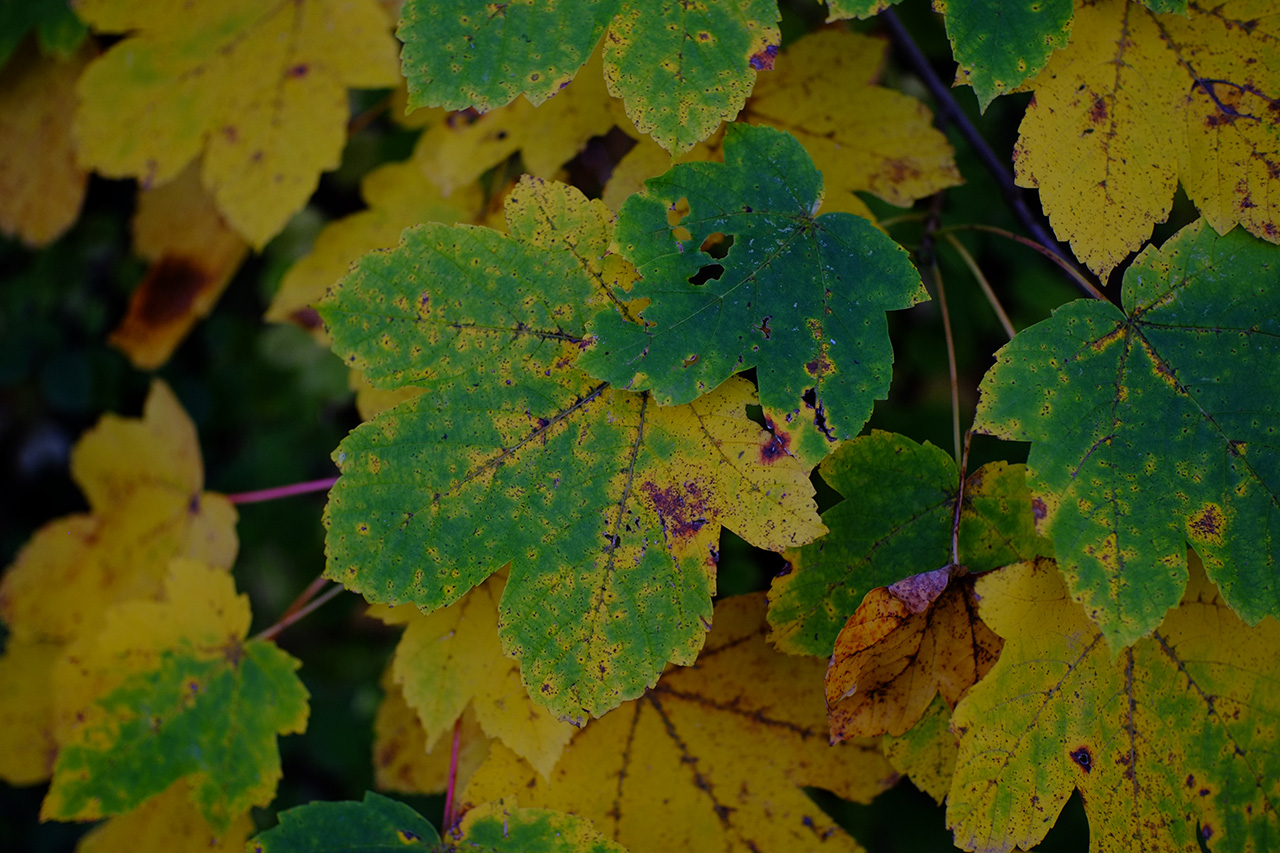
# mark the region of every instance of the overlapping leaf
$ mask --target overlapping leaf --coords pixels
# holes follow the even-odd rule
[[[26,44],[7,62],[0,56],[0,140],[0,149],[6,153],[0,160],[0,233],[16,236],[34,246],[46,245],[66,231],[78,217],[89,175],[77,165],[68,104],[74,101],[76,81],[92,56],[87,47],[61,60],[40,56],[33,44]],[[39,4],[13,3],[5,8],[25,8]],[[4,27],[0,22],[0,43],[5,38]]]
[[[146,275],[131,298],[128,311],[108,340],[127,354],[138,369],[153,370],[166,362],[197,321],[209,314],[249,251],[246,242],[228,225],[215,207],[213,198],[201,187],[196,166],[192,164],[173,180],[162,186],[140,192],[133,225],[135,253],[152,263]]]
[[[978,618],[971,577],[950,566],[871,590],[837,637],[825,685],[832,741],[840,741],[852,736],[903,735],[920,721],[937,694],[952,708],[991,667],[999,653],[1001,642]]]
[[[410,90],[410,106],[428,105],[485,110],[506,104],[522,93],[535,106],[556,93],[576,74],[607,27],[604,43],[604,75],[610,94],[625,99],[627,113],[640,132],[649,134],[665,148],[678,155],[711,134],[723,120],[732,119],[742,107],[759,70],[771,68],[780,43],[777,0],[695,0],[567,0],[487,4],[483,9],[461,0],[407,0],[397,34],[405,44],[403,63]]]
[[[1188,3],[1185,15],[1159,14],[1125,0],[1078,5],[1070,46],[1056,53],[1031,85],[1036,95],[1024,119],[1015,155],[1019,183],[1039,188],[1042,204],[1060,238],[1069,240],[1077,257],[1104,277],[1150,236],[1153,225],[1167,217],[1178,180],[1213,228],[1223,234],[1236,224],[1269,241],[1280,242],[1280,133],[1275,106],[1280,93],[1280,22],[1266,0],[1238,0],[1217,4]]]
[[[896,779],[873,741],[852,741],[834,748],[828,745],[822,700],[813,686],[822,678],[823,662],[777,655],[765,642],[764,597],[754,595],[730,598],[717,604],[714,627],[695,668],[670,670],[643,697],[586,726],[571,743],[548,781],[506,749],[497,746],[467,788],[463,802],[475,802],[514,793],[526,804],[562,809],[590,818],[607,835],[634,850],[760,850],[860,850],[798,787],[804,785],[827,788],[848,799],[867,802]]]
[[[369,791],[362,802],[315,802],[281,812],[279,825],[258,835],[248,849],[254,853],[309,853],[322,849],[372,853],[392,849],[433,851],[440,853],[469,850],[478,853],[625,853],[625,849],[603,837],[586,819],[543,809],[518,808],[514,799],[488,803],[470,810],[443,841],[434,827],[411,807]]]
[[[63,517],[45,524],[25,546],[0,583],[0,614],[15,637],[63,643],[98,630],[105,610],[117,602],[158,595],[172,557],[188,557],[227,569],[237,553],[235,508],[221,495],[203,491],[203,468],[195,428],[166,384],[155,382],[140,420],[107,415],[80,440],[71,454],[71,473],[87,497],[91,512]]]
[[[947,34],[959,67],[957,79],[972,85],[982,111],[998,96],[1010,92],[1038,73],[1045,65],[1053,51],[1066,46],[1070,35],[1073,12],[1073,0],[938,0],[933,7],[945,15]]]
[[[512,564],[499,610],[504,651],[519,661],[529,692],[559,717],[576,720],[603,712],[651,686],[667,661],[692,663],[709,623],[719,529],[724,524],[761,547],[778,549],[810,540],[823,531],[814,511],[811,486],[796,460],[772,453],[773,438],[745,417],[754,397],[750,385],[740,379],[689,406],[660,408],[645,395],[614,390],[571,367],[585,340],[585,308],[608,299],[607,210],[566,188],[529,182],[508,207],[513,238],[485,229],[428,225],[408,230],[396,251],[367,256],[321,308],[340,353],[378,386],[422,385],[430,392],[383,413],[351,434],[334,454],[342,472],[326,510],[328,575],[378,603],[413,603],[428,611],[449,605],[502,566]]]
[[[948,798],[948,819],[958,845],[968,850],[997,851],[1029,849],[1043,838],[1074,788],[1083,794],[1093,850],[1258,851],[1274,849],[1280,837],[1280,750],[1276,750],[1280,715],[1280,623],[1270,619],[1250,630],[1232,613],[1201,572],[1195,571],[1183,602],[1152,635],[1112,658],[1098,629],[1068,596],[1051,562],[1014,565],[978,579],[982,616],[1006,641],[999,663],[955,709],[952,725],[960,737],[957,771]]]
[[[379,790],[415,794],[435,794],[445,792],[453,778],[457,789],[462,789],[487,756],[492,742],[479,726],[474,710],[468,708],[462,715],[458,730],[459,748],[456,765],[452,766],[452,737],[438,741],[434,749],[427,749],[427,734],[416,711],[408,705],[400,688],[392,682],[389,671],[383,680],[384,698],[375,716],[373,756],[374,784]]]
[[[838,213],[815,216],[822,198],[822,178],[801,145],[791,136],[764,126],[732,125],[726,132],[725,163],[684,163],[647,183],[647,191],[631,198],[620,210],[616,240],[641,277],[630,296],[653,300],[642,312],[643,325],[614,312],[601,312],[591,323],[594,345],[581,361],[583,368],[616,386],[651,391],[660,405],[687,403],[737,372],[756,366],[762,404],[784,449],[808,465],[816,464],[841,440],[854,437],[870,416],[873,400],[886,394],[893,360],[884,312],[913,305],[927,297],[905,251],[861,217]]]
[[[498,633],[498,606],[506,580],[503,572],[488,579],[452,605],[425,616],[409,604],[377,615],[390,623],[403,623],[406,627],[393,659],[392,678],[402,689],[405,700],[414,708],[425,730],[425,750],[434,751],[444,733],[450,732],[467,707],[473,708],[481,728],[487,736],[501,740],[545,775],[549,773],[571,735],[572,727],[554,718],[544,707],[532,703],[522,685],[518,664],[504,656]]]
[[[868,192],[892,204],[903,206],[961,182],[947,138],[932,126],[931,112],[920,102],[900,92],[877,85],[888,44],[872,37],[828,28],[795,41],[779,58],[775,72],[761,77],[741,116],[744,121],[767,124],[793,134],[803,145],[824,177],[824,209],[870,215],[854,192]]]
[[[980,429],[1005,438],[1031,442],[1027,481],[1043,512],[1038,525],[1051,539],[1069,588],[1115,651],[1150,633],[1179,600],[1187,577],[1185,543],[1195,548],[1228,604],[1250,624],[1280,611],[1277,545],[1280,529],[1280,250],[1236,230],[1221,238],[1201,221],[1185,228],[1159,249],[1147,248],[1124,274],[1123,311],[1108,303],[1079,301],[1060,308],[1051,319],[1023,331],[998,353],[997,363],[983,380],[977,419]]]
[[[840,631],[870,590],[951,564],[951,541],[960,476],[951,457],[931,444],[919,445],[904,436],[877,431],[853,440],[822,464],[820,471],[825,481],[848,498],[822,514],[831,534],[788,555],[789,571],[774,579],[770,594],[771,641],[786,653],[829,656]],[[959,554],[961,562],[975,573],[1042,553],[1044,546],[1034,534],[1031,502],[1021,466],[992,463],[969,476],[960,513]]]
[[[137,177],[146,185],[170,180],[203,151],[202,178],[230,223],[254,246],[260,249],[305,202],[317,185],[320,172],[338,166],[348,116],[347,87],[391,87],[398,81],[394,45],[383,10],[372,0],[321,0],[271,5],[245,0],[184,8],[159,0],[86,0],[77,5],[78,12],[99,31],[129,34],[88,68],[79,85],[80,103],[77,119],[81,162],[112,177]]]
[[[915,725],[901,736],[886,735],[881,741],[885,756],[895,769],[908,776],[916,787],[930,795],[939,805],[943,802],[950,788],[955,769],[958,750],[956,738],[950,729],[951,710],[941,696],[935,696],[933,702]]]
[[[253,831],[253,821],[247,810],[237,817],[223,830],[215,831],[192,801],[190,787],[186,782],[178,782],[163,792],[147,800],[135,809],[107,820],[96,827],[79,842],[75,853],[136,853],[140,851],[165,851],[169,853],[243,853],[246,841]]]
[[[298,662],[268,641],[246,639],[250,618],[247,596],[237,595],[227,572],[191,561],[175,560],[165,584],[164,601],[126,601],[107,612],[101,632],[75,641],[54,673],[60,747],[53,779],[40,813],[44,819],[89,820],[130,811],[182,779],[190,784],[192,800],[214,831],[221,833],[251,806],[269,804],[281,773],[275,736],[303,731],[308,716],[307,693],[295,674]]]

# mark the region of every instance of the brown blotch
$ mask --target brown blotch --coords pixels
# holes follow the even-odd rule
[[[1047,514],[1047,506],[1043,499],[1037,497],[1032,499],[1031,504],[1034,518],[1038,521],[1044,519]]]
[[[759,461],[764,464],[771,464],[779,459],[790,456],[789,446],[791,438],[787,433],[776,430],[772,419],[766,419],[766,425],[768,433],[765,443],[761,445],[759,453]]]
[[[815,379],[833,372],[831,362],[824,356],[820,356],[816,359],[805,364],[806,371]]]
[[[665,532],[675,540],[692,538],[707,524],[707,495],[697,482],[687,481],[682,484],[661,488],[650,482],[643,483],[642,489],[648,496],[658,514]]]
[[[301,78],[306,76],[309,72],[309,65],[305,63],[300,63],[291,67],[288,71],[288,76],[295,78]]]
[[[1221,541],[1225,519],[1219,507],[1214,504],[1209,504],[1193,516],[1187,524],[1193,538],[1200,540]]]
[[[1101,124],[1106,121],[1108,114],[1108,108],[1103,98],[1099,97],[1095,100],[1089,111],[1089,119],[1094,124]]]
[[[181,319],[188,314],[199,294],[213,283],[212,274],[194,260],[181,256],[166,255],[152,266],[133,297],[129,313],[144,325],[159,326]]]
[[[749,60],[750,66],[756,70],[772,70],[778,53],[778,45],[768,45],[762,50],[752,55]]]
[[[1087,747],[1082,746],[1069,753],[1071,759],[1087,773],[1091,772],[1093,762],[1093,758],[1091,753]]]

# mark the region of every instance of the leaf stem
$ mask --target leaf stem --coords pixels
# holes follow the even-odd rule
[[[320,597],[290,613],[286,612],[275,624],[256,635],[251,639],[266,640],[272,639],[287,627],[305,617],[338,595],[346,590],[341,586],[335,586]]]
[[[442,834],[452,828],[455,820],[454,811],[454,805],[459,757],[460,737],[462,719],[460,715],[455,722],[452,741],[450,762],[443,816]]]
[[[959,485],[953,515],[953,521],[951,535],[951,544],[952,566],[960,566],[958,547],[958,538],[966,486],[970,447],[973,431],[971,427],[965,434],[962,454],[959,460]]]
[[[299,494],[329,490],[337,481],[339,477],[331,477],[322,479],[259,490],[230,494],[225,497],[233,504],[243,504],[267,501]]]
[[[948,357],[955,459],[960,460],[961,454],[958,380],[958,373],[954,341],[945,291],[936,255],[935,247],[944,199],[942,193],[936,193],[931,199],[922,242],[917,252],[917,259],[921,265],[929,270],[938,299],[943,325]]]
[[[1019,221],[1046,253],[1054,257],[1084,292],[1095,298],[1102,298],[1096,287],[1071,268],[1067,254],[1035,217],[1027,205],[1022,189],[1017,186],[1005,163],[998,157],[960,107],[949,90],[937,76],[923,52],[892,9],[885,9],[879,15],[895,44],[921,78],[937,103],[937,117],[939,121],[952,124],[971,146],[980,160],[999,185],[1006,203]]]
[[[997,227],[978,223],[952,225],[938,230],[942,233],[959,230],[973,230],[995,234],[1028,246],[1060,266],[1086,295],[1098,300],[1107,301],[1106,296],[1073,265],[1033,240]]]
[[[953,234],[945,233],[944,238],[960,256],[975,278],[1010,340],[1014,338],[1016,333],[1011,321],[987,279],[978,266],[972,256]]]

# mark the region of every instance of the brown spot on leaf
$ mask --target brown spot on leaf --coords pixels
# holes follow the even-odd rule
[[[185,316],[190,310],[198,295],[212,283],[212,274],[196,261],[185,257],[166,255],[153,265],[134,295],[130,308],[130,315],[144,325],[157,326],[172,322]]]
[[[766,426],[768,431],[766,439],[759,452],[759,458],[760,462],[767,465],[791,455],[789,449],[791,438],[787,433],[776,430],[772,419],[766,418]]]
[[[1091,753],[1087,747],[1082,746],[1069,753],[1072,760],[1083,769],[1086,774],[1092,770],[1093,760]]]
[[[1043,499],[1037,497],[1032,499],[1031,504],[1034,518],[1038,521],[1044,519],[1047,514],[1047,507]]]
[[[805,364],[805,369],[812,377],[817,378],[827,375],[833,372],[833,368],[831,362],[825,356],[821,355],[817,358]]]
[[[1099,96],[1095,100],[1089,111],[1089,119],[1091,123],[1100,125],[1105,122],[1108,116],[1108,109],[1105,100]]]
[[[1198,542],[1206,541],[1214,543],[1221,543],[1223,529],[1225,521],[1221,508],[1211,503],[1206,505],[1198,512],[1191,517],[1188,523],[1188,528],[1191,538]]]
[[[659,516],[664,532],[672,539],[677,541],[692,538],[707,524],[708,507],[707,502],[708,496],[701,485],[694,481],[687,481],[682,484],[674,484],[663,489],[651,482],[643,483],[642,489],[648,497]]]
[[[754,54],[750,58],[749,63],[752,68],[756,70],[772,70],[778,53],[778,45],[768,45],[763,49]]]
[[[309,65],[305,63],[300,63],[291,67],[288,72],[288,76],[295,78],[301,78],[306,76],[309,72]]]

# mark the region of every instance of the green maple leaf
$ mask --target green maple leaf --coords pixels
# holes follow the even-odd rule
[[[328,575],[379,604],[413,603],[426,612],[449,605],[502,566],[512,565],[498,612],[504,652],[518,661],[530,695],[565,720],[603,713],[653,684],[667,662],[693,663],[709,624],[720,525],[727,525],[757,546],[780,550],[810,540],[822,532],[805,472],[796,459],[774,452],[774,438],[745,417],[755,391],[741,378],[688,406],[659,407],[646,395],[615,390],[572,366],[586,340],[584,316],[589,305],[605,301],[609,275],[626,275],[606,261],[609,213],[570,188],[526,181],[507,207],[513,238],[487,229],[427,224],[407,231],[396,251],[367,255],[320,308],[338,350],[377,387],[419,386],[428,392],[379,415],[346,438],[334,454],[342,472],[326,510]]]
[[[826,483],[850,498],[825,511],[822,518],[832,533],[787,555],[790,570],[774,579],[769,593],[771,641],[787,653],[830,656],[838,633],[871,589],[892,584],[912,575],[942,568],[951,562],[951,538],[959,475],[954,460],[939,448],[891,433],[877,431],[849,442],[822,463],[820,471]],[[969,475],[961,511],[958,554],[970,572],[979,572],[1045,553],[1045,544],[1034,533],[1030,497],[1025,484],[1023,466],[994,462]]]
[[[1034,847],[1054,822],[1073,789],[1082,793],[1094,851],[1265,851],[1280,843],[1280,819],[1274,806],[1280,796],[1280,753],[1277,749],[1277,723],[1280,719],[1280,623],[1270,619],[1252,630],[1234,616],[1201,572],[1195,571],[1184,600],[1152,635],[1112,658],[1101,635],[1067,594],[1051,561],[1014,565],[977,579],[981,618],[1006,640],[998,663],[955,708],[951,724],[961,743],[948,800],[948,821],[961,848],[996,853]]]
[[[281,773],[276,734],[302,732],[308,715],[307,693],[295,673],[299,663],[267,640],[244,640],[250,619],[247,597],[236,595],[231,577],[224,571],[190,561],[175,560],[165,589],[166,601],[130,601],[109,610],[101,633],[75,643],[53,674],[61,714],[74,720],[62,741],[52,783],[41,812],[43,819],[84,820],[128,812],[183,778],[189,782],[193,799],[212,828],[224,830],[251,806],[269,804]]]
[[[683,163],[646,183],[647,190],[629,198],[619,213],[616,241],[642,277],[629,295],[653,300],[642,312],[643,326],[613,311],[600,312],[589,325],[596,341],[580,362],[585,370],[620,387],[651,391],[661,405],[686,403],[739,372],[756,366],[762,406],[781,442],[807,465],[817,464],[841,440],[854,437],[870,416],[873,400],[886,396],[893,358],[884,312],[912,306],[928,297],[904,250],[863,218],[844,213],[816,215],[822,196],[822,178],[802,146],[791,135],[766,127],[730,125],[725,138],[725,163]],[[684,201],[688,211],[674,224],[668,214],[681,211]]]
[[[1043,514],[1040,530],[1050,537],[1073,597],[1082,603],[1115,651],[1150,633],[1180,598],[1187,578],[1186,543],[1196,550],[1227,602],[1251,625],[1280,610],[1276,546],[1280,533],[1280,251],[1238,229],[1220,237],[1200,221],[1182,230],[1161,248],[1148,247],[1125,273],[1121,310],[1108,303],[1081,300],[1059,308],[1052,318],[1023,331],[997,354],[997,363],[982,381],[977,428],[1010,440],[1031,441],[1027,480]]]
[[[525,0],[481,5],[461,0],[407,0],[397,34],[404,43],[403,64],[410,91],[410,108],[425,105],[486,110],[505,104],[522,94],[536,106],[560,90],[577,72],[608,27],[604,48],[605,77],[611,94],[624,99],[627,112],[637,128],[674,153],[683,153],[739,112],[751,90],[757,70],[771,68],[780,42],[777,0],[554,0]]]
[[[586,818],[545,809],[517,808],[513,800],[500,800],[472,808],[444,841],[431,824],[410,806],[368,791],[363,802],[314,802],[279,813],[279,826],[261,833],[251,842],[250,853],[317,853],[321,851],[349,851],[353,853],[380,853],[391,850],[419,850],[446,853],[465,851],[476,853],[625,853],[625,848],[603,837]]]

